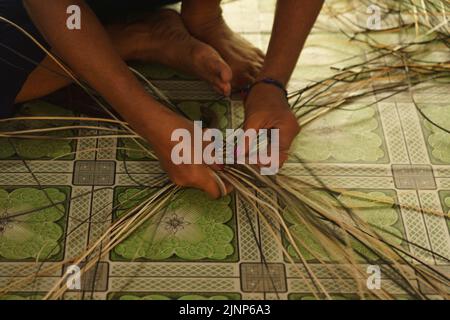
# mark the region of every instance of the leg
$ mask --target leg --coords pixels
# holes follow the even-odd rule
[[[221,93],[228,95],[231,90],[230,84],[232,75],[231,70],[217,51],[210,46],[200,41],[192,36],[185,27],[180,15],[176,12],[172,10],[162,9],[155,14],[151,14],[142,21],[128,25],[124,28],[120,26],[112,26],[108,28],[109,32],[114,35],[113,42],[117,48],[132,48],[131,52],[121,52],[121,54],[127,56],[133,60],[137,60],[160,63],[191,74],[196,76],[209,82]]]
[[[228,94],[231,89],[229,83],[231,79],[231,71],[227,65],[213,48],[192,37],[184,26],[179,14],[174,11],[164,9],[150,15],[141,21],[130,24],[119,24],[107,26],[106,28],[116,49],[124,60],[138,60],[142,61],[160,63],[194,75],[209,82],[215,88],[222,93]],[[48,56],[30,75],[18,95],[15,102],[19,103],[47,95],[72,83]]]
[[[206,2],[201,0],[183,0],[182,18],[187,28],[194,37],[210,45],[218,51],[224,59],[230,66],[233,72],[233,86],[238,88],[252,83],[258,75],[262,67],[265,58],[264,54],[241,36],[230,29],[223,18],[220,6],[221,0],[211,0]]]
[[[65,73],[50,57],[46,57],[42,63],[30,74],[16,98],[15,103],[21,103],[42,97],[52,93],[71,84],[72,82],[65,74]]]

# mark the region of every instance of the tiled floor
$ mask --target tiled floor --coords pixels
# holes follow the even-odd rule
[[[179,195],[162,218],[158,228],[154,220],[148,221],[142,228],[113,250],[111,254],[83,279],[83,292],[68,292],[66,299],[264,299],[310,299],[311,294],[295,268],[291,265],[258,217],[235,195],[213,202],[197,191],[190,190]],[[120,149],[124,146],[132,149],[133,142],[108,138],[71,142],[63,140],[44,141],[18,140],[11,143],[0,139],[0,217],[45,208],[12,221],[5,219],[0,223],[0,288],[5,287],[12,278],[24,276],[39,269],[36,259],[44,260],[47,266],[79,255],[103,233],[110,223],[134,203],[127,200],[142,190],[142,185],[158,187],[155,182],[161,169],[143,153]],[[359,104],[331,113],[304,129],[294,145],[294,151],[310,162],[311,169],[330,187],[347,189],[397,200],[402,204],[441,211],[450,212],[450,135],[427,124],[419,115],[407,95],[400,95],[368,107]],[[182,108],[192,116],[213,121],[221,128],[238,126],[242,118],[242,103],[238,101],[215,102],[207,111],[200,106],[217,98],[204,84],[164,69],[146,66],[142,70]],[[397,209],[389,205],[375,208],[368,203],[360,205],[361,215],[381,227],[450,259],[449,223],[441,217],[425,215],[406,209]],[[340,34],[329,30],[333,20],[324,13],[309,40],[290,87],[294,89],[331,74],[330,66],[364,51],[365,47],[351,44]],[[266,49],[273,17],[274,1],[241,0],[228,3],[223,7],[231,25],[256,45]],[[430,117],[442,125],[450,126],[448,85],[416,92],[416,99]],[[334,297],[342,299],[355,297],[356,289],[350,278],[336,282],[326,269],[309,257],[313,269]],[[10,294],[9,298],[40,298],[66,270],[61,269],[40,277],[35,283]],[[41,101],[25,105],[21,112],[25,114],[71,114],[67,110]],[[437,265],[448,274],[448,263],[400,240],[401,245],[419,257]],[[291,160],[283,171],[288,174],[302,177],[307,181],[313,179],[303,166]],[[290,229],[308,239],[308,232],[287,216]],[[387,278],[384,282],[388,291],[401,297],[404,292]],[[269,267],[264,267],[257,242],[261,243],[263,255]],[[336,267],[345,275],[345,267]],[[46,208],[51,202],[59,205]],[[295,255],[286,244],[287,251]]]

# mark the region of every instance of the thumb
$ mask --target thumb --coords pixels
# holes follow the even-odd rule
[[[199,180],[196,181],[192,187],[199,189],[207,193],[210,197],[214,199],[218,199],[229,194],[233,190],[231,186],[227,184],[211,169],[207,168],[204,173]]]

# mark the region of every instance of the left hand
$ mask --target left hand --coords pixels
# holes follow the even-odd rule
[[[245,117],[244,130],[250,129],[254,129],[258,131],[261,129],[279,129],[280,156],[279,161],[280,168],[286,162],[291,145],[293,141],[300,132],[300,127],[296,118],[291,109],[283,91],[272,85],[260,83],[256,85],[250,92],[245,105]]]

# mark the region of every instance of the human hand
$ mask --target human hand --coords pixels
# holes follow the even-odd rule
[[[194,155],[194,144],[193,140],[195,123],[173,113],[168,113],[165,115],[166,119],[158,119],[158,130],[152,129],[152,133],[149,135],[148,139],[157,155],[160,162],[163,168],[168,174],[171,180],[177,185],[183,187],[190,187],[199,189],[209,194],[212,198],[216,199],[224,196],[223,191],[227,194],[231,192],[232,188],[228,183],[224,182],[226,190],[222,191],[217,180],[217,177],[214,172],[221,169],[218,165],[195,164],[176,164],[172,158],[172,150],[179,143],[170,140],[175,129],[185,129],[190,133],[191,141],[191,155]]]
[[[245,117],[244,130],[253,129],[258,132],[261,129],[279,129],[279,160],[278,164],[281,168],[288,158],[289,150],[293,141],[300,131],[300,127],[297,119],[290,108],[284,92],[278,88],[272,85],[263,83],[259,83],[253,87],[248,96],[245,105]]]

